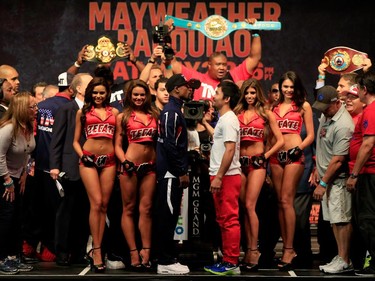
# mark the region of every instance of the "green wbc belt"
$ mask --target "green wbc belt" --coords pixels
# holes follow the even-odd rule
[[[254,24],[250,24],[243,21],[239,22],[230,22],[225,18],[219,15],[213,15],[200,22],[196,22],[194,21],[177,18],[172,16],[166,15],[165,20],[173,19],[173,25],[176,26],[202,32],[203,34],[211,39],[216,40],[222,39],[234,31],[242,29],[259,30],[281,30],[281,23],[272,21],[258,21]]]

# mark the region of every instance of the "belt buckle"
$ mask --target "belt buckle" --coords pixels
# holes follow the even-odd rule
[[[96,156],[95,163],[98,168],[104,167],[106,164],[108,156],[106,155],[101,155],[97,157]]]
[[[250,166],[250,161],[251,163],[250,157],[246,156],[241,156],[240,158],[240,162],[241,166],[246,167]]]
[[[286,163],[287,161],[287,151],[279,151],[277,155],[277,158],[280,163]]]

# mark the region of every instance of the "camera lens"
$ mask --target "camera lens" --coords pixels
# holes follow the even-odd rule
[[[209,143],[202,143],[200,147],[201,151],[203,152],[207,152],[211,150],[211,144]]]
[[[190,116],[194,116],[198,114],[198,109],[196,108],[190,108],[189,111]]]

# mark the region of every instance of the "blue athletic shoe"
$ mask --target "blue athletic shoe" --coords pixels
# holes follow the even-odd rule
[[[239,266],[227,262],[223,262],[221,263],[217,263],[213,265],[209,266],[205,266],[204,269],[206,271],[216,275],[237,275],[241,274],[241,272]]]

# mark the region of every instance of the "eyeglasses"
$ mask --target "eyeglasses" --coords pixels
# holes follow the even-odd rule
[[[35,109],[39,108],[38,107],[38,106],[39,105],[35,104],[29,107],[29,108],[34,110]]]
[[[279,91],[279,90],[274,88],[274,89],[271,90],[272,93],[278,93]]]

